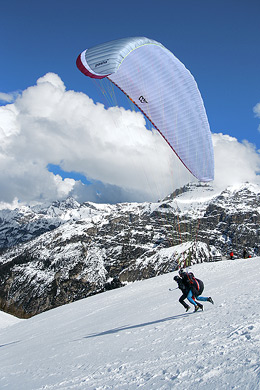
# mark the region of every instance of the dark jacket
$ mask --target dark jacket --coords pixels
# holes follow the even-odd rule
[[[189,285],[180,277],[179,276],[175,276],[174,279],[177,283],[178,284],[178,288],[184,293],[182,294],[186,294],[187,295],[190,289]]]
[[[178,288],[182,291],[182,295],[179,299],[179,301],[187,310],[189,307],[185,301],[184,301],[187,297],[189,290],[190,292],[190,287],[185,283],[181,277],[177,276],[175,276],[174,279],[178,284]]]

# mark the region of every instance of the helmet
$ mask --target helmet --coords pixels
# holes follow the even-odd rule
[[[185,273],[185,271],[181,268],[179,271],[179,276],[182,277]]]
[[[174,276],[173,280],[177,281],[181,278],[180,277],[176,275],[177,276]]]

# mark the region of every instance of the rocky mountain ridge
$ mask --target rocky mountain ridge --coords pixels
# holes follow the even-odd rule
[[[260,187],[247,183],[236,187],[228,188],[218,194],[210,185],[190,184],[161,201],[154,203],[127,203],[112,205],[88,203],[80,204],[72,198],[46,206],[23,206],[14,210],[0,210],[0,245],[2,253],[0,260],[0,309],[21,317],[28,317],[49,309],[123,284],[168,272],[180,265],[187,265],[198,262],[220,259],[232,250],[241,258],[245,246],[251,255],[259,255],[260,245]]]

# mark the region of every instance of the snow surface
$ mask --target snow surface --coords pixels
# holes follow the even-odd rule
[[[177,286],[172,279],[176,272],[130,284],[120,289],[109,291],[41,314],[1,330],[0,355],[0,388],[12,390],[115,390],[166,390],[170,389],[183,390],[226,390],[233,389],[254,390],[260,388],[260,291],[258,287],[260,276],[260,257],[243,260],[226,261],[198,264],[191,267],[192,272],[205,283],[204,296],[212,296],[216,304],[204,303],[204,312],[186,313],[178,301],[181,293],[178,289],[169,291]]]
[[[23,320],[16,318],[16,317],[1,311],[0,312],[0,329],[2,329],[12,325],[21,321],[23,321]]]

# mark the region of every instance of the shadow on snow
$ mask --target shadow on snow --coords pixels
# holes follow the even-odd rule
[[[4,344],[0,344],[0,348],[1,348],[11,345],[16,344],[20,342],[20,340],[16,341],[15,341]]]
[[[169,321],[184,317],[186,317],[192,314],[193,313],[186,313],[178,315],[177,315],[149,322],[133,325],[122,326],[117,328],[111,329],[98,333],[93,333],[89,335],[82,337],[87,339],[89,338],[93,338],[96,337],[103,336],[116,333],[127,330],[140,328],[143,327],[151,325],[153,325]]]

